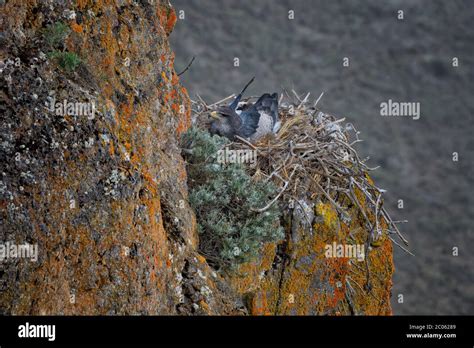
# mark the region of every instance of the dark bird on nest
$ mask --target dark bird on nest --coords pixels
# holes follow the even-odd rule
[[[244,92],[254,79],[253,77],[243,89],[241,92],[229,106],[219,106],[216,111],[212,111],[209,116],[213,119],[210,125],[210,133],[226,137],[232,140],[237,136],[247,139],[253,142],[268,134],[277,132],[280,125],[278,114],[278,93],[271,94],[265,93],[253,104],[240,102]]]

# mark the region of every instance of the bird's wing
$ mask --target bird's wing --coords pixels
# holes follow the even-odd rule
[[[261,96],[252,106],[241,111],[240,116],[242,123],[239,133],[247,137],[249,137],[255,134],[260,125],[264,126],[262,131],[266,132],[267,128],[269,132],[272,132],[273,128],[278,121],[278,97],[277,93],[270,94],[266,93]],[[260,124],[262,119],[268,123],[268,125]],[[271,119],[271,124],[266,120]]]
[[[265,93],[259,98],[251,108],[257,111],[261,115],[268,115],[272,118],[273,126],[278,122],[278,94],[276,93],[271,94]]]
[[[247,138],[253,135],[256,131],[258,127],[260,118],[260,114],[256,109],[250,108],[242,112],[238,115],[241,119],[241,124],[240,128],[237,133],[243,137]]]

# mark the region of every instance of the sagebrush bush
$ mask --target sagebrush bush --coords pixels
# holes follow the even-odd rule
[[[273,184],[255,181],[247,174],[243,165],[239,164],[223,164],[217,162],[217,151],[222,148],[228,143],[228,139],[217,136],[211,136],[208,132],[193,127],[183,136],[182,143],[184,156],[187,162],[188,180],[190,191],[189,201],[196,213],[200,238],[200,250],[214,266],[228,268],[249,260],[257,255],[264,242],[279,241],[285,236],[279,223],[280,211],[276,204],[261,214],[252,210],[262,208],[276,195],[277,191]]]

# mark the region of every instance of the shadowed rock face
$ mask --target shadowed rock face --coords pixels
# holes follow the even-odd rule
[[[68,1],[50,4],[32,1],[10,1],[1,5],[1,54],[0,193],[0,238],[2,243],[33,244],[38,246],[38,261],[16,258],[4,260],[0,265],[0,314],[350,314],[353,306],[357,314],[390,314],[389,298],[392,271],[391,246],[388,241],[372,257],[373,290],[376,296],[354,297],[355,304],[346,304],[344,276],[350,271],[347,258],[336,264],[323,260],[322,243],[341,232],[334,221],[322,219],[322,226],[315,226],[315,235],[288,241],[281,246],[265,245],[259,260],[244,265],[233,275],[217,274],[197,252],[198,239],[194,215],[187,203],[186,171],[178,146],[179,135],[190,126],[190,101],[175,72],[168,37],[176,21],[175,11],[165,2],[135,4],[126,0],[116,5],[106,1]],[[61,44],[61,51],[75,53],[82,62],[74,69],[66,69],[49,57],[44,35],[46,28],[58,22],[64,22],[70,30]],[[57,103],[94,106],[94,113],[82,114],[76,109],[66,113],[50,108],[52,100]]]

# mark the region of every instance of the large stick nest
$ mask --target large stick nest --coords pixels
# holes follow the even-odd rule
[[[358,208],[365,222],[367,231],[369,231],[368,242],[376,241],[385,233],[394,243],[407,252],[412,254],[394,239],[394,234],[404,245],[409,244],[399,231],[397,224],[406,221],[393,221],[383,205],[382,195],[385,191],[374,184],[367,173],[377,168],[370,168],[366,163],[367,159],[361,159],[353,146],[360,141],[359,133],[351,123],[344,123],[344,118],[338,119],[319,110],[317,105],[322,95],[314,102],[309,102],[309,93],[303,98],[293,91],[291,95],[285,91],[279,98],[279,112],[281,127],[275,135],[269,135],[252,144],[241,137],[226,146],[233,150],[257,150],[256,166],[248,166],[248,172],[257,180],[272,180],[279,188],[278,194],[257,211],[262,212],[278,201],[283,202],[288,206],[305,199],[313,200],[316,196],[321,195],[335,207],[341,220],[345,221],[349,218],[345,208],[338,203],[342,200],[334,197],[346,196],[354,206]],[[226,105],[236,96],[232,95],[213,104],[207,104],[199,95],[197,101],[193,101],[193,125],[207,129],[209,120],[208,113],[221,105]],[[357,197],[356,190],[366,196],[366,203],[363,207]],[[243,103],[254,102],[256,97],[244,99]]]

